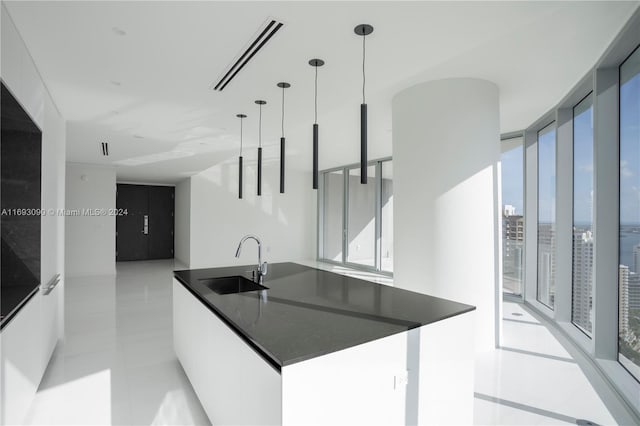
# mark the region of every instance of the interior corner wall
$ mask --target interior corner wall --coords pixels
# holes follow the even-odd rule
[[[59,338],[64,336],[64,236],[64,217],[54,213],[64,207],[66,132],[65,120],[51,97],[27,48],[3,3],[0,7],[1,23],[0,73],[3,82],[42,132],[41,195],[41,208],[48,213],[41,216],[41,280],[43,285],[58,273],[63,278],[48,296],[40,292],[36,293],[3,329],[0,338],[0,424],[18,424],[22,423]]]
[[[66,132],[65,121],[51,98],[29,53],[3,4],[2,8],[1,67],[1,76],[4,83],[42,131],[42,177],[41,196],[42,208],[46,210],[64,208],[65,153],[66,147]],[[43,215],[41,227],[42,232],[41,243],[41,277],[44,283],[57,273],[64,274],[64,219],[57,215]]]
[[[394,222],[394,282],[395,286],[476,306],[476,349],[480,351],[494,349],[499,335],[499,305],[497,298],[500,290],[500,223],[498,219],[500,146],[498,88],[491,82],[475,79],[447,79],[418,84],[397,94],[393,100]]]
[[[110,275],[115,274],[115,240],[116,216],[108,214],[108,210],[116,208],[116,173],[114,169],[92,165],[68,163],[66,174],[66,203],[65,244],[66,272],[67,276],[77,276]],[[105,209],[107,214],[91,214],[100,209]]]
[[[257,265],[257,248],[251,240],[247,242],[239,260],[234,257],[239,240],[246,234],[254,234],[262,240],[262,261],[275,262],[316,259],[316,206],[317,194],[311,187],[311,173],[287,169],[285,194],[279,194],[279,172],[278,161],[265,160],[263,167],[263,183],[262,196],[256,196],[256,165],[255,160],[244,166],[244,199],[238,199],[238,168],[235,162],[218,165],[191,177],[190,182],[191,204],[190,227],[190,268],[198,268],[231,265]]]
[[[176,260],[182,263],[184,267],[189,268],[191,261],[191,253],[190,249],[191,241],[191,178],[187,178],[177,184],[175,188],[175,194],[174,247],[174,255]]]

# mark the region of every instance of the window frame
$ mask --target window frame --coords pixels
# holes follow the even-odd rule
[[[618,170],[620,173],[620,165],[622,162],[620,145],[621,147],[621,135],[620,131],[622,126],[621,119],[621,98],[620,93],[622,86],[622,67],[633,55],[637,53],[640,55],[640,41],[637,46],[629,52],[629,53],[620,63],[617,69],[617,75],[618,107],[617,111],[618,123],[618,130],[619,132],[617,136],[618,150]],[[617,317],[616,338],[617,342],[616,351],[617,352],[616,361],[636,382],[640,390],[640,375],[636,376],[627,366],[620,361],[619,315],[620,315],[619,296],[619,270],[617,285],[618,292],[616,292],[617,299],[616,312]],[[620,264],[619,240],[620,222],[620,208],[621,200],[619,197],[618,202],[618,242],[617,263]],[[620,194],[620,183],[619,181],[618,192],[618,197]]]
[[[393,161],[391,156],[367,161],[367,167],[375,166],[375,178],[373,184],[375,188],[375,203],[374,218],[375,222],[374,251],[374,266],[361,264],[348,261],[348,252],[349,186],[349,171],[360,167],[360,163],[353,163],[341,166],[324,169],[319,172],[320,176],[317,194],[317,240],[316,261],[327,263],[382,275],[393,277],[393,272],[381,269],[382,207],[381,203],[382,193],[382,163]],[[325,181],[324,177],[326,173],[338,171],[342,171],[343,185],[342,240],[342,260],[338,261],[324,258],[324,207]]]
[[[571,107],[571,156],[572,160],[571,165],[571,201],[572,229],[571,276],[571,312],[569,318],[572,325],[580,332],[590,340],[593,338],[593,330],[594,324],[592,324],[592,331],[590,332],[578,324],[573,321],[573,296],[574,292],[573,273],[573,228],[575,225],[575,220],[574,216],[575,210],[575,135],[575,109],[584,101],[591,96],[591,103],[592,115],[595,111],[595,96],[592,89]],[[595,237],[593,216],[595,208],[595,175],[592,181],[592,190],[594,194],[592,208],[592,221],[591,225],[592,229],[594,243],[595,248]],[[595,270],[592,273],[592,313],[595,305]],[[592,128],[592,137],[593,161],[592,165],[595,173],[595,133]],[[595,268],[595,250],[592,256],[592,268]]]
[[[540,153],[539,145],[540,136],[554,131],[554,172],[556,184],[554,191],[554,201],[556,214],[553,218],[553,224],[555,228],[556,240],[558,239],[557,230],[558,226],[557,221],[557,205],[558,195],[557,191],[558,171],[558,128],[557,121],[555,118],[541,127],[536,132],[536,140],[535,144],[536,148],[536,205],[537,209],[536,220],[536,278],[535,301],[542,305],[548,310],[555,311],[556,300],[555,295],[557,276],[557,270],[554,276],[554,301],[553,305],[546,304],[540,300],[539,291],[539,278],[538,274],[540,258],[540,253],[538,239],[540,224],[539,211],[540,197],[539,163]],[[558,248],[556,243],[555,253],[552,253],[557,265],[558,261]]]
[[[500,151],[501,155],[518,146],[522,146],[522,168],[523,174],[522,178],[523,210],[522,214],[523,218],[523,224],[524,239],[522,261],[522,272],[521,289],[520,294],[505,292],[503,279],[501,282],[501,288],[502,300],[507,301],[511,301],[520,303],[524,302],[526,266],[526,229],[528,219],[525,214],[526,196],[526,181],[525,140],[523,131],[501,134],[500,139],[500,143],[501,147]],[[500,262],[500,274],[504,273],[504,254],[502,247]],[[503,147],[515,139],[521,140],[517,145],[506,148]],[[502,164],[501,162],[500,184],[502,188]],[[500,204],[501,208],[505,205],[504,201],[501,194],[501,199]],[[502,216],[499,223],[502,225]],[[502,210],[498,214],[502,215]]]
[[[620,123],[620,66],[640,45],[640,9],[636,9],[618,34],[595,64],[558,104],[525,129],[525,239],[525,267],[524,302],[537,314],[548,321],[552,328],[574,345],[576,352],[615,390],[618,400],[636,419],[640,419],[640,384],[618,360],[618,309],[619,217]],[[593,317],[593,329],[591,340],[571,322],[572,298],[572,286],[573,165],[573,107],[592,91],[593,95],[594,192],[592,229],[594,234]],[[556,193],[557,265],[565,265],[557,268],[555,310],[551,310],[536,300],[537,286],[537,193],[537,132],[555,118],[558,124],[556,150],[556,162],[563,166],[556,169]]]

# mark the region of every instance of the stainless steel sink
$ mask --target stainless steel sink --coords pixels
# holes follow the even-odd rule
[[[199,281],[213,291],[221,295],[228,294],[232,294],[253,291],[266,290],[268,288],[252,281],[242,276],[230,276],[228,277],[212,278],[200,279]]]

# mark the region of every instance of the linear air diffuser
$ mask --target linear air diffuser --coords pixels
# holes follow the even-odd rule
[[[243,53],[239,55],[237,60],[227,68],[227,70],[223,77],[219,80],[213,88],[213,90],[222,91],[236,76],[247,64],[264,46],[283,25],[283,23],[273,20],[269,20],[256,38],[252,41],[247,49]]]

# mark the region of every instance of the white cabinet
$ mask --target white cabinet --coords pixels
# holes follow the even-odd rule
[[[281,423],[281,381],[280,374],[257,354],[238,336],[180,283],[174,279],[173,288],[174,345],[176,354],[182,365],[212,424],[217,425],[221,424],[274,425]]]
[[[279,373],[179,282],[174,279],[173,287],[175,351],[204,408],[213,424],[250,424],[321,425],[341,424],[360,425],[447,424],[471,424],[473,420],[474,353],[473,348],[474,312],[470,312],[407,331],[283,367]]]
[[[45,297],[42,292],[37,292],[0,332],[0,425],[12,425],[22,423],[40,383],[58,339],[57,318],[57,298],[58,287]]]

